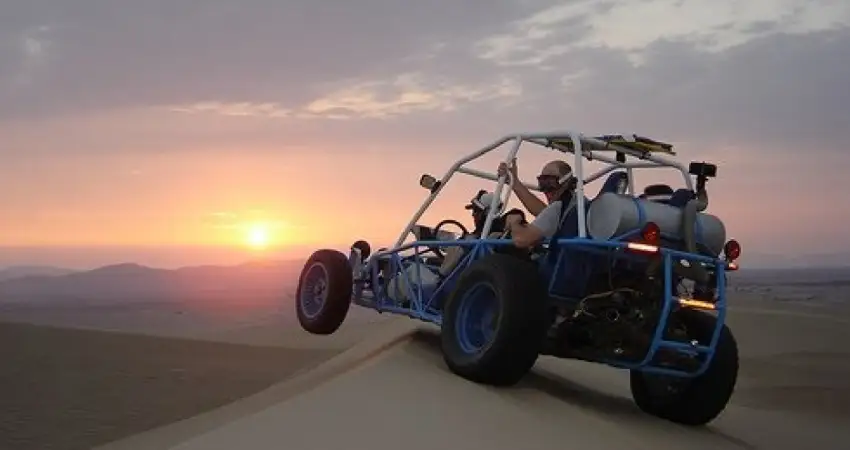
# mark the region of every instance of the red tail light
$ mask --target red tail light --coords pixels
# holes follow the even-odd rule
[[[738,266],[735,261],[740,257],[741,251],[741,246],[736,240],[732,239],[727,242],[724,246],[724,253],[727,264],[727,270],[732,271],[738,270]]]
[[[741,251],[741,246],[736,240],[732,239],[727,242],[724,247],[724,252],[726,260],[731,262],[736,260],[740,257]]]
[[[661,233],[659,226],[653,222],[648,222],[641,231],[641,242],[630,242],[627,244],[627,248],[632,251],[642,253],[648,253],[653,254],[658,253],[659,249]]]
[[[661,231],[659,227],[656,223],[652,222],[648,222],[644,227],[641,233],[643,243],[656,246],[660,243]]]

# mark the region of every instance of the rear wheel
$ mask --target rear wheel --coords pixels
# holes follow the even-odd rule
[[[649,374],[636,370],[631,371],[630,382],[632,395],[639,408],[647,413],[676,423],[693,426],[705,425],[715,419],[726,407],[733,393],[737,379],[738,367],[738,354],[737,343],[729,328],[724,323],[719,337],[715,353],[706,371],[696,378],[672,378]],[[718,318],[703,312],[684,309],[677,312],[679,321],[686,327],[689,337],[703,344],[710,343]]]
[[[462,377],[478,383],[503,386],[516,384],[535,364],[545,333],[545,286],[534,264],[505,255],[493,254],[473,263],[463,272],[445,306],[444,311],[441,336],[442,349],[445,362],[452,372]]]
[[[331,334],[338,329],[346,317],[350,307],[353,287],[353,275],[347,256],[340,252],[333,250],[319,250],[312,255],[306,263],[299,278],[296,302],[297,317],[302,328],[311,333],[323,335]]]

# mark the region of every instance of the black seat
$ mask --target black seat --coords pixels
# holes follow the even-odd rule
[[[672,194],[668,203],[670,205],[678,208],[682,208],[691,200],[695,198],[695,192],[689,189],[678,189]]]
[[[544,274],[548,277],[558,277],[553,287],[553,294],[565,297],[581,298],[586,288],[586,282],[594,264],[594,255],[573,246],[567,246],[557,243],[557,239],[570,239],[579,237],[578,216],[578,204],[565,216],[558,230],[553,237],[546,255],[542,261]],[[563,258],[560,266],[555,273],[555,266],[559,258]],[[585,200],[585,212],[589,207],[591,201]]]
[[[669,185],[663,184],[654,184],[646,186],[643,193],[639,197],[640,199],[667,204],[674,193],[673,189]]]
[[[628,173],[624,171],[613,171],[608,177],[601,187],[597,196],[598,197],[605,193],[610,193],[625,194],[628,187]]]
[[[646,187],[643,194],[638,198],[645,200],[661,203],[680,208],[684,207],[691,199],[696,198],[693,191],[685,188],[674,190],[668,185],[664,184],[654,184]]]

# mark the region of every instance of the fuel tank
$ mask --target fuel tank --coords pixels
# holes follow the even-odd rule
[[[624,195],[613,193],[605,193],[594,199],[587,213],[587,228],[589,236],[595,239],[606,240],[623,234],[629,231],[639,228],[648,222],[655,222],[663,233],[676,238],[681,238],[681,223],[683,215],[683,210],[677,207]],[[723,223],[717,216],[699,212],[696,217],[695,230],[696,242],[701,244],[716,254],[720,254],[726,241],[726,231]]]

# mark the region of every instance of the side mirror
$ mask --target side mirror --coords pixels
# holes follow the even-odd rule
[[[427,174],[423,174],[419,181],[419,185],[424,188],[429,190],[432,192],[436,191],[439,187],[440,183],[436,178],[431,175]]]

